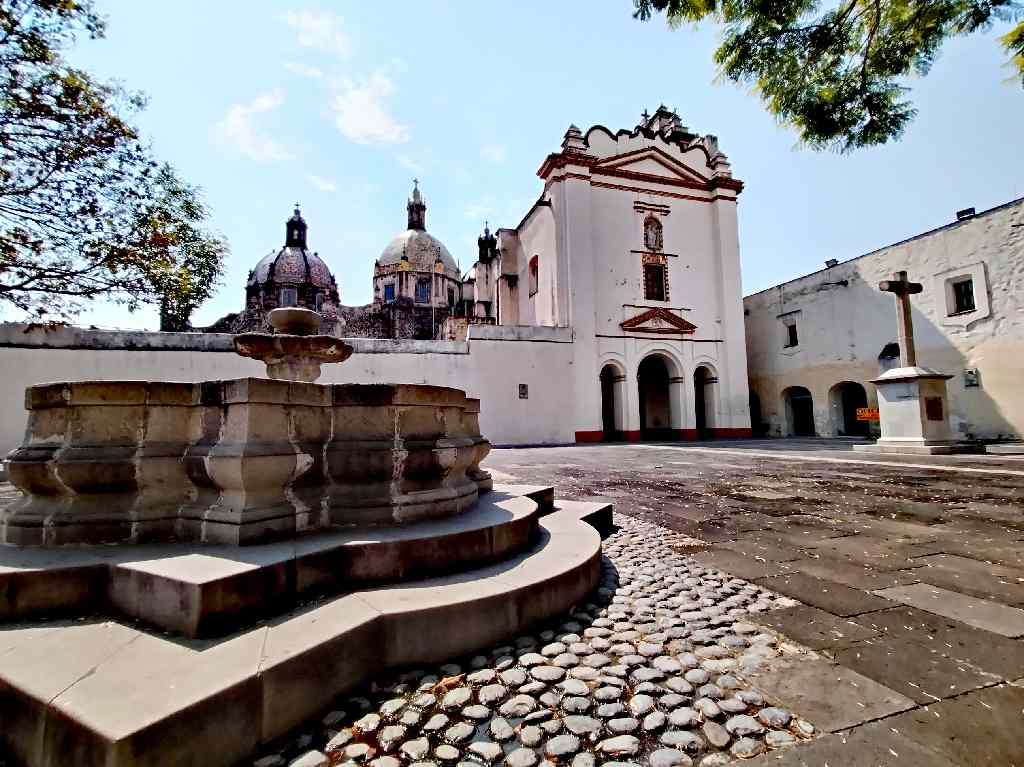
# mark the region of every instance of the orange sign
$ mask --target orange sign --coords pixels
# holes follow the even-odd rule
[[[859,421],[878,421],[880,420],[878,408],[869,408],[865,407],[856,409],[856,419]]]

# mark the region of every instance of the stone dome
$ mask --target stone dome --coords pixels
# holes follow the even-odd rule
[[[385,248],[378,260],[379,266],[393,266],[402,264],[403,257],[407,257],[411,271],[432,272],[436,261],[439,257],[446,273],[458,276],[459,272],[457,264],[443,243],[432,235],[423,230],[409,229],[395,236]]]
[[[396,235],[388,244],[377,261],[378,268],[400,266],[407,258],[410,271],[425,272],[433,272],[438,258],[443,265],[445,273],[457,280],[460,276],[458,265],[442,242],[425,230],[426,205],[418,188],[418,181],[414,181],[414,190],[407,204],[408,219],[407,230]]]
[[[317,254],[308,250],[306,243],[307,226],[297,206],[293,215],[286,223],[286,243],[281,249],[272,252],[262,258],[250,273],[247,284],[249,288],[272,282],[278,285],[309,285],[329,291],[335,288],[334,278],[327,266]]]

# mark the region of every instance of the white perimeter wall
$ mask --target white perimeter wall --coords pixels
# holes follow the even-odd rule
[[[351,339],[357,352],[342,365],[325,365],[319,383],[426,383],[458,388],[481,400],[481,431],[495,445],[571,443],[574,439],[571,389],[565,386],[572,369],[571,331],[566,328],[484,327],[472,327],[468,342],[410,341]],[[24,389],[38,383],[81,380],[142,380],[197,381],[251,376],[266,377],[263,364],[233,354],[230,336],[219,334],[172,334],[141,332],[91,331],[75,328],[44,330],[13,323],[0,324],[0,389],[5,405],[0,411],[0,457],[21,443],[25,429]],[[519,384],[528,384],[528,399],[519,399]]]

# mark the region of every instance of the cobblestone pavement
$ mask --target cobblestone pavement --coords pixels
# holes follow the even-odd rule
[[[446,764],[503,765],[509,767],[560,764],[582,767],[631,764],[670,767],[722,765],[813,737],[813,724],[768,701],[743,678],[778,661],[799,659],[806,651],[779,643],[776,635],[748,621],[751,616],[798,604],[766,589],[692,562],[682,554],[696,543],[693,539],[629,517],[617,517],[618,531],[605,541],[602,583],[592,602],[486,653],[437,667],[406,671],[374,685],[362,695],[339,702],[339,707],[254,761],[258,767],[368,763],[374,767],[433,767]]]

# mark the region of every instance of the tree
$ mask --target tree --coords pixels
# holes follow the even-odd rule
[[[0,0],[0,302],[21,310],[34,319],[71,319],[89,299],[105,298],[123,304],[130,312],[145,303],[162,303],[177,318],[207,296],[220,271],[220,261],[227,248],[215,237],[200,248],[198,223],[206,212],[195,190],[179,181],[170,168],[157,166],[129,118],[145,105],[143,97],[113,84],[97,82],[86,73],[67,64],[60,53],[79,36],[102,37],[105,27],[89,0]],[[200,265],[201,273],[187,278],[181,270]]]
[[[836,147],[845,151],[898,139],[915,114],[903,79],[910,74],[926,75],[945,39],[990,27],[993,21],[1014,21],[1020,17],[1020,5],[1014,0],[838,0],[836,5],[823,7],[813,0],[634,0],[635,17],[645,21],[662,11],[673,26],[710,19],[724,24],[724,38],[714,57],[726,79],[754,86],[773,115],[796,128],[803,142],[815,148]],[[1024,21],[1001,39],[1024,84]]]

